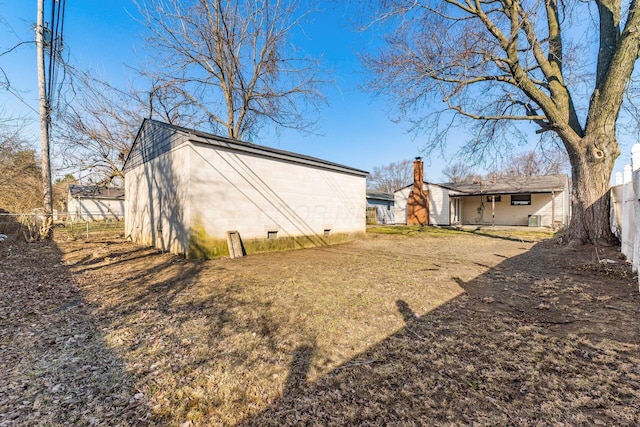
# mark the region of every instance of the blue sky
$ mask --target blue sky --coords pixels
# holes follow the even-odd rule
[[[314,14],[312,22],[304,27],[305,35],[296,40],[310,55],[323,55],[325,66],[331,71],[335,83],[325,91],[330,104],[321,111],[318,137],[285,131],[278,140],[265,138],[254,142],[316,157],[370,171],[377,166],[422,155],[421,148],[423,144],[419,136],[407,133],[408,123],[393,123],[389,117],[390,106],[383,98],[376,98],[360,89],[366,84],[365,71],[360,64],[357,54],[376,48],[376,34],[369,32],[354,32],[350,17],[354,10],[340,2],[321,2],[319,7],[325,12]],[[132,0],[85,1],[67,1],[65,25],[65,48],[72,64],[84,69],[93,69],[113,84],[123,84],[136,76],[125,64],[135,64],[141,60],[135,53],[143,51],[139,35],[141,31],[135,19],[137,10]],[[1,57],[0,63],[9,76],[13,91],[23,99],[24,103],[12,94],[0,94],[0,111],[6,115],[25,115],[32,123],[31,139],[39,146],[37,130],[37,89],[35,47],[29,44]],[[0,51],[10,47],[13,42],[32,40],[36,13],[36,0],[22,1],[0,0],[0,15],[12,28],[15,34],[0,30]],[[436,182],[445,180],[441,172],[455,151],[455,141],[466,138],[463,133],[448,138],[453,144],[444,158],[434,155],[425,158],[425,179]],[[629,161],[629,148],[622,147],[621,166]],[[52,154],[56,154],[55,141]]]

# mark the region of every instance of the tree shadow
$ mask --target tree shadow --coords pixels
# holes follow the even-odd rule
[[[289,395],[303,387],[307,380],[307,376],[310,369],[311,360],[314,350],[313,346],[304,344],[296,348],[293,354],[288,376],[285,381],[283,389],[283,395]]]
[[[265,365],[271,366],[274,360],[291,353],[293,359],[283,387],[291,391],[304,387],[316,345],[313,341],[302,345],[287,337],[282,331],[282,320],[272,315],[271,301],[245,295],[246,282],[227,281],[223,278],[235,274],[225,269],[226,259],[213,262],[189,260],[163,253],[154,248],[145,248],[122,242],[77,252],[70,245],[68,261],[76,274],[84,278],[82,289],[85,297],[99,303],[93,312],[119,352],[127,357],[127,362],[140,390],[153,390],[154,413],[165,422],[171,424],[181,419],[188,420],[196,410],[201,414],[207,414],[226,405],[232,407],[238,401],[252,401],[253,388],[260,390],[265,385],[241,378],[265,372]],[[273,381],[281,383],[286,370],[277,368]],[[228,402],[222,401],[220,396],[230,396]],[[85,252],[92,253],[88,259]]]
[[[72,273],[62,260],[62,254],[55,244],[48,242],[27,243],[19,240],[0,243],[0,256],[2,266],[0,272],[0,365],[4,366],[0,390],[0,425],[147,425],[155,422],[147,397],[138,391],[131,375],[127,372],[125,361],[112,350],[103,331],[93,315],[94,306],[84,298]]]
[[[493,233],[490,233],[483,231],[483,228],[487,228],[485,227],[479,226],[472,230],[465,228],[460,228],[456,227],[457,230],[466,233],[485,237],[502,240],[527,243],[534,243],[538,240],[527,239],[522,237],[514,237],[502,235],[497,235]],[[522,229],[526,229],[526,226],[521,226]]]
[[[287,426],[310,425],[336,426],[429,425],[636,425],[640,420],[640,377],[628,373],[640,364],[640,326],[637,321],[640,305],[635,279],[622,264],[614,268],[594,262],[591,250],[573,251],[544,241],[522,255],[506,259],[485,273],[469,281],[453,278],[466,293],[419,317],[403,299],[395,300],[398,312],[407,325],[315,381],[284,388],[282,398],[266,409],[238,424],[242,426]],[[293,365],[290,376],[298,377]]]

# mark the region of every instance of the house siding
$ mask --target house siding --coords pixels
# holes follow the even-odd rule
[[[511,225],[528,225],[530,215],[541,215],[541,226],[551,226],[553,217],[556,221],[562,221],[564,216],[563,193],[559,193],[555,194],[555,214],[552,216],[552,206],[554,205],[551,193],[535,193],[531,195],[531,205],[511,205],[511,195],[506,194],[501,196],[501,201],[496,203],[495,218],[492,222],[492,202],[486,200],[486,196],[468,196],[462,197],[462,223],[467,225],[480,224]],[[484,205],[483,212],[478,210]]]
[[[429,225],[439,225],[441,226],[450,225],[450,213],[449,190],[437,185],[425,183],[423,189],[429,192]],[[394,212],[396,224],[407,224],[407,203],[409,195],[414,187],[410,186],[399,190],[394,193]]]
[[[396,224],[400,224],[407,225],[407,203],[409,195],[413,187],[407,187],[402,189],[398,190],[394,193],[394,216]]]
[[[395,224],[394,211],[394,201],[390,200],[381,200],[377,199],[367,198],[366,206],[368,210],[374,208],[376,213],[377,224]],[[367,222],[371,220],[371,218],[367,218]]]
[[[448,190],[437,185],[428,184],[427,188],[429,192],[429,204],[430,208],[429,215],[429,225],[450,225],[450,211],[449,194]]]
[[[124,212],[124,200],[104,199],[70,198],[67,204],[68,217],[72,221],[95,221],[112,219],[119,220],[123,218]]]

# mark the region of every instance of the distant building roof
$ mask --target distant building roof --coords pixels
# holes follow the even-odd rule
[[[69,194],[74,198],[89,198],[112,199],[124,199],[124,188],[84,185],[69,185]]]
[[[367,191],[366,193],[366,197],[367,199],[371,199],[387,201],[394,201],[394,195],[392,194],[387,193],[378,191]]]
[[[555,192],[564,190],[568,182],[568,178],[566,174],[558,175],[534,176],[520,176],[503,178],[499,178],[494,182],[490,179],[481,181],[439,184],[440,186],[462,193],[461,195],[499,194],[538,193],[544,193]]]

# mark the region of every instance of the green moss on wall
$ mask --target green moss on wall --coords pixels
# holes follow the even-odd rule
[[[186,257],[192,259],[216,258],[217,257],[229,255],[228,245],[226,239],[215,238],[208,235],[205,230],[204,226],[198,222],[195,226],[190,229],[189,238],[189,242]]]
[[[274,239],[243,239],[242,242],[247,255],[263,252],[297,249],[325,246],[347,242],[364,237],[365,232],[354,232],[352,233],[333,233],[328,236],[294,236],[278,237]],[[213,258],[229,255],[227,240],[209,236],[201,224],[198,224],[191,229],[187,257],[192,259]]]
[[[325,246],[335,244],[343,243],[364,236],[364,233],[335,233],[328,236],[290,236],[278,237],[274,239],[248,239],[243,241],[247,254],[274,251],[297,249]]]

